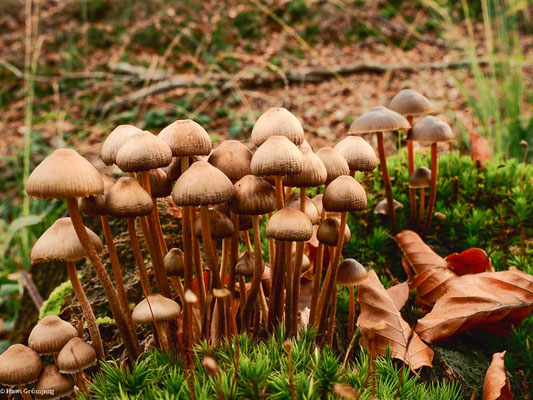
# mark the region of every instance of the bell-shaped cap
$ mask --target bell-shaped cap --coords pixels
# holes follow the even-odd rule
[[[91,216],[100,216],[107,215],[108,211],[105,205],[105,201],[107,193],[110,187],[114,185],[115,181],[113,178],[107,175],[103,174],[102,177],[104,185],[104,190],[103,194],[92,196],[80,198],[78,200],[78,206],[80,210],[84,215]]]
[[[129,217],[144,216],[150,214],[153,208],[153,203],[150,196],[142,187],[135,178],[129,177],[121,177],[109,190],[106,197],[106,207],[110,215],[117,217]]]
[[[254,272],[254,263],[255,258],[253,252],[245,252],[243,256],[239,259],[235,267],[235,273],[248,277],[252,277]]]
[[[208,162],[220,170],[231,180],[235,182],[247,175],[251,174],[251,164],[252,154],[251,150],[239,141],[235,140],[225,140],[218,147],[214,149],[208,159]]]
[[[32,329],[28,339],[28,346],[39,354],[55,354],[60,352],[60,351],[69,340],[77,336],[77,330],[69,323],[53,315],[47,315]]]
[[[350,176],[340,176],[330,183],[324,192],[323,201],[323,206],[327,212],[343,212],[363,210],[367,204],[367,200],[365,191],[361,185],[354,179]]]
[[[181,314],[181,306],[174,301],[159,294],[152,294],[138,304],[133,310],[132,317],[134,322],[140,324],[151,324],[155,318],[155,322],[166,322],[174,320]]]
[[[255,146],[258,147],[262,145],[270,136],[284,136],[296,145],[300,145],[304,139],[304,132],[301,124],[297,117],[284,108],[270,108],[258,118],[252,130],[251,139]]]
[[[367,279],[367,272],[365,268],[358,262],[354,259],[348,258],[343,261],[339,266],[337,274],[337,284],[344,286],[356,286],[360,284]]]
[[[279,175],[291,175],[300,173],[303,169],[304,158],[300,150],[290,140],[283,136],[270,136],[256,151],[253,156],[251,163],[251,170],[253,174],[258,176]]]
[[[306,254],[303,254],[302,259],[301,273],[303,274],[309,270],[311,266],[311,262],[309,258]]]
[[[121,146],[127,141],[135,136],[144,134],[142,130],[132,125],[119,125],[110,133],[104,142],[101,149],[100,155],[103,162],[107,165],[113,165],[116,161],[116,156]]]
[[[373,108],[355,120],[350,127],[348,134],[360,134],[392,131],[403,130],[407,131],[412,127],[404,116],[383,106],[379,106]]]
[[[101,194],[104,192],[104,184],[100,174],[93,165],[74,150],[63,148],[56,150],[36,167],[30,175],[26,183],[26,193],[32,198],[55,199],[62,199],[84,197]]]
[[[414,171],[409,178],[409,188],[425,188],[430,186],[431,176],[431,170],[425,166],[421,166]]]
[[[144,131],[143,134],[138,135],[126,141],[120,148],[116,156],[116,164],[123,172],[141,172],[168,166],[172,160],[172,153],[168,145],[162,140],[148,131]]]
[[[275,189],[265,180],[263,178],[252,175],[247,175],[234,184],[234,196],[229,204],[231,211],[237,214],[256,215],[267,214],[265,213],[272,212],[276,207]]]
[[[211,208],[208,212],[209,216],[209,220],[211,232],[211,238],[216,240],[225,238],[233,236],[234,231],[234,227],[232,222],[229,217],[225,214],[219,211]],[[201,220],[198,215],[194,223],[194,234],[197,238],[202,239]]]
[[[322,161],[326,169],[327,175],[325,183],[327,185],[338,177],[344,175],[349,175],[350,172],[348,164],[346,160],[338,151],[333,148],[329,147],[323,147],[317,151],[317,155]]]
[[[323,194],[317,194],[316,196],[311,199],[315,205],[317,209],[319,216],[321,216],[323,211],[323,204],[322,202],[323,198]]]
[[[340,219],[336,217],[329,217],[320,223],[317,232],[317,237],[318,241],[326,245],[331,246],[336,246],[338,239],[338,235],[340,227]],[[345,227],[343,245],[348,243],[351,237],[351,233],[349,228],[346,223]]]
[[[60,218],[53,223],[51,227],[47,229],[35,243],[31,251],[31,260],[32,264],[36,264],[53,260],[74,262],[86,257],[86,253],[76,233],[70,217]],[[103,251],[103,245],[99,237],[89,229],[85,228],[97,252],[100,253]]]
[[[33,350],[21,344],[13,344],[5,352],[0,355],[0,383],[9,386],[24,385],[36,381],[41,373],[42,367],[42,362],[40,356]]]
[[[320,215],[315,204],[312,199],[306,196],[305,209],[305,213],[311,221],[313,225],[319,222]],[[286,202],[284,206],[294,208],[300,210],[300,198],[301,194],[297,192],[291,195]]]
[[[266,235],[267,237],[282,241],[307,241],[312,237],[313,229],[311,221],[307,216],[307,215],[296,209],[288,207],[286,207],[277,211],[268,221],[266,227]]]
[[[164,258],[164,266],[168,276],[183,276],[184,272],[184,258],[183,251],[178,248],[171,248]]]
[[[184,120],[177,120],[163,129],[159,134],[159,138],[166,142],[171,149],[172,153],[175,157],[180,157],[198,155],[209,155],[212,148],[212,143],[208,133],[201,125],[190,119]]]
[[[303,188],[320,186],[325,183],[327,176],[327,171],[325,166],[321,159],[316,154],[310,150],[304,150],[302,151],[303,157],[303,168],[300,173],[286,176],[283,181],[286,186]]]
[[[167,197],[171,194],[172,190],[172,186],[171,181],[167,179],[167,175],[163,169],[159,168],[148,171],[150,186],[151,198],[163,198]],[[139,184],[142,180],[142,177],[138,175]]]
[[[96,351],[92,346],[79,337],[74,337],[65,345],[58,355],[57,360],[57,365],[61,373],[73,373],[84,370],[95,364],[97,361]]]
[[[455,139],[452,129],[448,124],[436,117],[432,116],[426,116],[415,123],[408,136],[409,139],[414,141],[431,143],[444,142],[450,141]]]
[[[347,136],[334,147],[346,160],[351,171],[373,171],[377,166],[377,159],[376,154],[372,146],[361,137],[359,136]]]
[[[253,227],[252,215],[240,214],[239,217],[239,231],[244,231],[252,229]],[[226,216],[231,217],[231,211],[229,203],[223,203],[216,205],[212,208],[225,214]],[[262,215],[259,215],[259,221],[261,221],[263,217]]]
[[[388,205],[387,200],[386,198],[379,201],[374,209],[374,214],[379,214],[388,215]],[[393,206],[395,210],[404,208],[403,204],[397,200],[393,199]]]
[[[233,185],[229,178],[220,170],[205,161],[199,161],[192,164],[180,177],[175,184],[172,193],[172,197],[176,205],[183,206],[213,205],[226,202],[230,200],[234,193]]]
[[[61,374],[57,366],[55,365],[47,365],[44,369],[35,387],[35,398],[38,400],[51,400],[69,396],[74,390],[74,383],[72,377],[68,375]]]
[[[405,89],[396,94],[389,104],[388,108],[404,116],[413,116],[431,114],[435,112],[435,108],[432,102],[420,93],[412,89]]]
[[[308,151],[313,151],[313,149],[307,141],[307,140],[304,139],[302,143],[298,146],[299,149],[302,153]]]

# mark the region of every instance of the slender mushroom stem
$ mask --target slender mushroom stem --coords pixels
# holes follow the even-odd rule
[[[285,242],[285,273],[286,277],[285,282],[285,331],[286,335],[290,335],[292,324],[293,296],[293,280],[295,279],[294,274],[294,265],[292,251],[292,242]]]
[[[293,274],[293,298],[292,305],[291,328],[289,334],[292,336],[296,336],[298,327],[298,308],[300,296],[300,278],[303,259],[304,250],[305,242],[301,241],[296,244],[295,260],[295,264]],[[306,188],[300,188],[300,211],[305,213],[306,207]]]
[[[319,243],[317,250],[317,256],[315,260],[314,271],[313,284],[311,301],[310,314],[309,325],[316,325],[317,304],[320,287],[320,284],[322,276],[323,263],[324,245],[323,243]]]
[[[264,325],[266,328],[268,325],[268,316],[269,312],[267,300],[264,292],[262,283],[261,282],[259,292],[261,309],[263,317]]]
[[[349,293],[349,310],[348,321],[347,338],[347,342],[350,343],[351,342],[354,330],[355,320],[355,293],[354,286],[350,286],[348,287]]]
[[[243,233],[245,244],[248,252],[252,253],[253,251],[253,250],[249,233],[249,230],[245,230]]]
[[[77,385],[81,392],[87,394],[88,392],[88,388],[86,382],[86,377],[84,372],[82,371],[84,370],[81,370],[76,373],[76,379]]]
[[[275,255],[275,245],[274,240],[273,238],[269,238],[269,263],[271,266],[274,265]],[[267,214],[269,221],[272,216],[273,214],[274,213],[270,212]]]
[[[415,167],[414,152],[413,141],[408,138],[407,141],[407,145],[408,169],[409,177],[414,173]],[[416,210],[416,188],[409,188],[410,213],[411,217],[411,221],[416,224],[417,219],[416,216],[417,215]],[[407,120],[412,128],[413,117],[411,116],[407,116]]]
[[[277,209],[279,210],[283,208],[285,203],[284,198],[282,176],[276,174],[275,178],[275,182],[276,200]]]
[[[166,324],[158,321],[156,322],[157,328],[157,332],[159,336],[158,338],[162,349],[168,356],[169,352],[169,344],[166,332]]]
[[[19,385],[20,392],[23,399],[26,400],[33,400],[33,397],[29,394],[28,390],[25,385]]]
[[[157,198],[152,198],[154,214],[154,218],[155,226],[157,233],[158,240],[163,256],[165,256],[168,252],[168,248],[166,244],[162,230],[159,213],[158,210],[158,205]]]
[[[140,247],[136,231],[135,225],[135,221],[133,217],[128,217],[127,219],[128,229],[131,245],[134,257],[139,273],[140,280],[145,289],[148,295],[152,293],[151,286],[149,278],[144,261],[144,259]]]
[[[275,255],[276,253],[275,261],[272,268],[272,279],[271,290],[269,299],[268,332],[272,332],[275,325],[279,323],[278,315],[280,314],[279,309],[283,306],[282,298],[283,284],[279,281],[283,281],[283,264],[285,247],[283,242],[275,240]]]
[[[420,224],[424,217],[425,205],[425,190],[426,189],[422,188],[420,190],[420,197],[419,214],[415,225],[418,231],[418,229]]]
[[[329,315],[328,329],[327,340],[327,344],[331,347],[333,343],[333,338],[335,330],[336,322],[337,297],[337,285],[335,285],[332,294],[332,298],[331,309]]]
[[[235,297],[235,269],[239,256],[239,250],[238,246],[239,238],[239,215],[230,211],[230,215],[234,228],[234,232],[231,238],[230,249],[230,260],[228,282],[228,289],[230,292],[230,296]],[[233,320],[234,316],[233,312],[230,312],[230,318]],[[236,321],[233,321],[232,325],[232,326],[236,326]],[[237,330],[232,333],[237,335]]]
[[[392,235],[396,234],[397,230],[396,220],[394,207],[393,200],[392,189],[389,175],[388,170],[384,147],[383,138],[383,132],[378,132],[376,133],[378,144],[378,151],[380,162],[380,167],[381,171],[386,194],[387,203],[388,207],[388,212],[391,228]]]
[[[231,238],[224,238],[222,241],[222,258],[220,266],[220,278],[223,284],[228,284],[226,283],[227,273],[227,268],[231,243]],[[225,298],[224,297],[225,320],[225,325],[226,333],[228,337],[231,335],[232,327],[231,328],[230,306],[229,299]]]
[[[431,221],[434,207],[436,201],[437,191],[437,185],[438,167],[437,160],[438,156],[437,151],[437,143],[431,143],[431,171],[430,190],[430,194],[428,204],[428,208],[424,228],[422,232],[422,238],[425,237]]]
[[[81,307],[85,317],[92,342],[92,344],[96,351],[97,357],[100,360],[105,360],[105,355],[102,340],[98,327],[95,316],[90,303],[81,284],[78,277],[75,263],[67,261],[67,266],[68,274],[72,285],[73,291]]]
[[[204,279],[202,260],[199,241],[194,234],[192,236],[192,242],[194,265],[195,271],[197,279],[197,284],[200,309],[205,313],[206,299],[206,291]],[[190,218],[190,226],[192,227],[196,218],[196,209],[191,207]]]

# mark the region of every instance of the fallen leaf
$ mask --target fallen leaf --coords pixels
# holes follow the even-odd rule
[[[473,132],[469,132],[470,141],[472,153],[472,158],[474,162],[478,162],[482,169],[484,169],[487,161],[491,160],[490,149],[489,143],[485,138],[478,134]]]
[[[430,307],[445,293],[446,285],[450,279],[458,278],[458,276],[454,271],[448,268],[437,267],[423,271],[412,280],[409,288],[417,290],[417,299],[423,304]]]
[[[393,357],[401,360],[410,366],[413,371],[423,366],[432,367],[433,352],[419,337],[404,320],[374,271],[369,271],[367,280],[358,287],[358,298],[361,309],[357,324],[363,336],[361,343],[365,342],[364,337],[370,337],[376,352],[381,355],[385,355],[388,348]],[[383,326],[379,329],[375,326],[381,326],[384,321]]]
[[[504,359],[506,351],[499,353],[495,353],[492,358],[492,361],[488,369],[484,380],[483,391],[483,400],[512,400],[513,396],[510,390],[510,382],[506,375],[506,372]]]
[[[458,275],[463,275],[471,273],[473,274],[477,273],[494,271],[490,258],[484,250],[479,248],[472,248],[459,253],[455,253],[448,255],[445,259]]]
[[[439,267],[448,268],[448,262],[437,254],[422,240],[418,234],[410,230],[404,230],[396,235],[395,238],[406,259],[409,266],[415,273],[415,275],[419,274],[428,269]]]
[[[399,311],[402,309],[409,297],[409,284],[406,282],[402,282],[391,287],[387,289],[387,293],[393,302],[396,309]]]

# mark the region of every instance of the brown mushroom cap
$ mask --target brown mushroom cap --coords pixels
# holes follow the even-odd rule
[[[29,336],[28,342],[28,346],[39,354],[55,354],[60,352],[60,351],[69,340],[77,336],[77,330],[69,323],[53,315],[48,315],[43,318],[32,330]]]
[[[220,170],[205,161],[199,161],[192,164],[180,177],[175,184],[172,193],[172,197],[176,205],[184,206],[195,205],[210,205],[222,203],[229,201],[232,197],[234,193],[233,185],[229,178]]]
[[[301,172],[303,168],[303,164],[304,160],[301,151],[290,140],[283,136],[270,136],[256,151],[252,157],[251,166],[251,170],[254,175],[262,176],[275,175],[288,175],[297,174]]]
[[[383,106],[379,106],[373,108],[356,119],[351,125],[348,133],[357,135],[360,134],[392,131],[403,130],[407,131],[412,127],[404,116]]]
[[[389,104],[388,108],[404,116],[413,116],[429,114],[435,112],[435,108],[432,102],[424,96],[416,91],[411,89],[405,89],[396,94]]]
[[[225,238],[233,236],[234,231],[234,227],[232,222],[229,217],[225,214],[219,211],[214,209],[209,209],[209,219],[211,231],[211,237],[216,240]],[[198,215],[194,223],[194,234],[197,238],[202,239],[201,220]]]
[[[361,137],[359,136],[347,136],[334,147],[346,160],[351,171],[373,171],[377,166],[377,159],[376,154],[372,146]]]
[[[310,150],[304,150],[302,151],[303,157],[303,168],[300,173],[291,175],[284,177],[284,184],[287,186],[303,188],[320,186],[325,183],[327,176],[327,171],[325,166],[321,159],[314,153]]]
[[[47,365],[44,369],[35,387],[35,398],[41,400],[53,400],[68,396],[74,391],[74,383],[71,376],[61,374],[57,366],[55,365]]]
[[[329,217],[320,223],[317,232],[317,237],[318,241],[326,245],[330,246],[334,246],[337,244],[339,228],[340,228],[340,219],[336,217]],[[347,244],[350,240],[351,234],[350,229],[346,223],[345,227],[343,244]]]
[[[319,214],[319,216],[321,216],[323,211],[323,204],[322,202],[323,198],[323,194],[319,194],[317,195],[311,199],[315,205]]]
[[[229,178],[234,182],[239,180],[245,176],[251,174],[251,164],[252,154],[251,150],[239,141],[235,140],[225,140],[218,147],[213,150],[207,161],[220,170]]]
[[[247,175],[234,184],[234,196],[229,204],[231,210],[237,214],[258,215],[265,214],[273,211],[276,207],[275,189],[265,180],[263,178],[252,175]]]
[[[252,229],[253,225],[252,216],[253,215],[241,214],[239,216],[239,231],[244,231]],[[231,211],[229,203],[223,203],[216,205],[212,208],[225,214],[226,216],[231,217]],[[261,221],[263,217],[262,215],[259,215],[259,220]]]
[[[42,369],[42,362],[40,356],[33,350],[21,344],[14,344],[8,348],[5,352],[0,355],[0,383],[9,386],[22,385],[33,382],[37,380]]]
[[[139,134],[128,140],[121,146],[116,156],[116,164],[122,171],[129,172],[137,172],[150,170],[168,166],[172,160],[172,152],[167,144],[158,137],[147,131],[144,131],[143,134]]]
[[[367,272],[365,268],[358,262],[354,259],[348,258],[343,261],[339,266],[337,274],[337,284],[345,286],[356,286],[358,285],[367,279]]]
[[[52,260],[67,261],[75,262],[86,257],[86,253],[75,231],[70,216],[64,218],[60,218],[53,223],[51,227],[47,229],[35,243],[31,251],[31,263],[35,264]],[[97,234],[86,228],[88,234],[97,252],[100,253],[103,251],[103,245]]]
[[[127,141],[135,136],[144,134],[142,130],[132,125],[119,125],[110,133],[104,142],[101,149],[100,155],[103,162],[107,165],[113,165],[116,161],[116,157],[117,153],[122,145]]]
[[[377,203],[377,204],[375,208],[374,207],[374,212],[375,214],[379,214],[388,215],[388,206],[387,199],[384,199]],[[403,204],[395,199],[393,199],[393,206],[395,210],[404,208]]]
[[[134,309],[132,314],[133,322],[140,324],[149,324],[153,323],[153,319],[158,322],[166,322],[174,320],[181,314],[181,306],[174,301],[159,294],[152,294],[147,297],[147,299],[142,300]]]
[[[313,231],[312,223],[311,222],[307,215],[296,209],[288,207],[286,207],[273,214],[273,215],[268,221],[266,227],[266,235],[267,237],[282,241],[307,241],[312,237]]]
[[[270,108],[258,118],[252,130],[251,137],[252,141],[256,147],[261,146],[270,136],[283,136],[287,138],[296,145],[300,145],[304,139],[304,132],[301,124],[297,117],[284,108]]]
[[[430,186],[431,174],[431,170],[425,166],[421,166],[414,171],[409,178],[409,188],[425,188]]]
[[[163,129],[159,134],[159,138],[166,142],[171,149],[174,156],[179,157],[197,155],[209,155],[212,148],[212,143],[209,135],[203,127],[191,119],[184,120],[177,120]]]
[[[135,178],[127,177],[121,177],[109,190],[106,197],[106,207],[110,215],[117,217],[127,217],[144,216],[150,214],[153,208],[153,203],[150,196],[141,186]]]
[[[324,192],[323,201],[323,206],[327,211],[340,212],[355,211],[364,209],[367,204],[366,194],[362,186],[356,180],[349,176],[340,176],[330,183]]]
[[[255,258],[253,252],[245,252],[243,256],[237,261],[235,268],[235,273],[248,277],[252,277],[254,272],[254,263]]]
[[[311,221],[313,225],[319,222],[320,215],[316,206],[312,199],[306,196],[305,213]],[[296,192],[291,195],[287,200],[285,206],[293,208],[300,210],[300,193]]]
[[[432,116],[426,116],[415,123],[407,138],[414,141],[431,143],[451,141],[455,139],[452,129],[448,124],[436,117]]]
[[[325,167],[326,167],[327,175],[325,183],[328,184],[334,180],[338,177],[344,175],[349,175],[350,172],[348,164],[345,158],[336,150],[331,147],[323,147],[317,151],[316,155],[321,159]]]
[[[148,173],[150,184],[151,198],[163,198],[167,197],[171,194],[172,190],[172,186],[171,181],[167,179],[167,175],[163,169],[159,168],[157,169],[149,170]],[[142,180],[142,176],[138,176],[139,184]]]
[[[98,216],[107,215],[108,211],[105,205],[105,201],[107,193],[110,187],[114,185],[115,181],[112,177],[103,174],[102,177],[104,185],[104,190],[103,194],[78,199],[78,207],[82,213],[88,216]]]
[[[81,371],[93,365],[97,362],[96,351],[92,346],[79,337],[74,337],[66,344],[60,352],[57,358],[57,365],[61,373],[74,373],[78,371]]]
[[[164,258],[164,265],[168,276],[183,276],[184,272],[184,258],[183,251],[178,248],[171,248]]]
[[[101,194],[104,192],[104,184],[101,175],[91,163],[81,156],[74,150],[65,148],[55,150],[52,154],[45,159],[33,170],[26,183],[26,192],[31,198],[60,199],[84,197]]]

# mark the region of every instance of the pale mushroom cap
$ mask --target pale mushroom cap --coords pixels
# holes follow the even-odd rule
[[[9,386],[22,385],[33,382],[38,379],[39,376],[42,369],[42,362],[40,356],[33,350],[21,344],[14,344],[8,348],[5,352],[0,355],[0,383]]]
[[[314,187],[319,186],[325,183],[327,176],[327,171],[325,166],[321,159],[316,154],[309,150],[303,150],[303,167],[301,173],[290,175],[284,177],[284,184],[293,187]]]
[[[377,203],[377,204],[375,208],[374,207],[374,212],[375,214],[379,214],[388,215],[388,206],[387,199],[384,199]],[[395,199],[393,199],[393,206],[395,210],[404,208],[403,204]]]
[[[305,213],[311,221],[313,225],[319,221],[320,215],[316,206],[312,199],[306,196],[305,209]],[[291,195],[287,200],[285,206],[293,208],[300,210],[300,193],[297,192]]]
[[[377,166],[377,159],[376,154],[372,146],[361,137],[359,136],[347,136],[334,147],[346,160],[351,171],[373,171]]]
[[[34,264],[54,260],[75,262],[86,257],[86,253],[76,233],[70,217],[60,218],[54,222],[52,226],[46,230],[36,242],[31,251],[31,262]],[[97,252],[100,253],[103,251],[103,245],[99,237],[89,229],[85,228]]]
[[[252,130],[251,139],[256,147],[261,146],[270,136],[283,136],[287,138],[296,145],[300,145],[304,139],[304,132],[301,124],[297,117],[284,108],[270,108],[258,118]]]
[[[229,201],[232,197],[234,193],[233,185],[230,179],[220,170],[205,161],[199,161],[192,164],[180,177],[175,184],[172,193],[172,197],[176,205],[184,206],[193,205],[210,205],[222,203]]]
[[[307,241],[312,237],[313,231],[312,223],[311,222],[307,215],[296,209],[288,207],[286,207],[273,214],[273,215],[268,221],[266,227],[266,235],[267,237],[282,241]]]
[[[33,198],[56,199],[62,199],[84,197],[101,194],[104,192],[104,184],[101,175],[93,165],[74,150],[63,148],[56,150],[39,164],[33,171],[26,182],[26,193]]]
[[[237,181],[247,175],[251,174],[251,164],[252,154],[251,150],[239,141],[235,140],[226,140],[221,143],[211,154],[208,159],[208,162],[223,172],[231,181]]]
[[[36,391],[35,395],[35,399],[50,400],[58,399],[70,395],[74,390],[74,383],[71,376],[61,374],[57,366],[55,365],[47,365],[44,369],[35,387]]]
[[[319,216],[321,216],[323,211],[323,205],[322,201],[323,199],[323,195],[322,193],[317,195],[311,199],[315,205],[319,214]]]
[[[78,207],[82,213],[88,216],[98,216],[107,215],[108,211],[105,205],[106,195],[110,187],[114,185],[115,181],[113,178],[107,175],[102,175],[104,186],[104,190],[103,194],[93,196],[78,198]]]
[[[338,239],[338,234],[340,226],[340,219],[335,217],[329,217],[320,223],[317,232],[317,237],[318,241],[326,245],[331,246],[336,246]],[[346,223],[345,227],[344,238],[343,243],[345,244],[349,242],[351,235],[350,229]]]
[[[181,306],[174,301],[159,294],[152,294],[138,304],[134,309],[132,315],[134,322],[140,324],[148,324],[153,323],[153,319],[158,322],[165,322],[175,320],[181,313]]]
[[[356,286],[358,285],[367,279],[367,272],[365,268],[358,262],[354,259],[348,258],[343,261],[339,266],[337,274],[337,284],[345,286]]]
[[[178,120],[163,129],[158,135],[170,148],[174,156],[178,157],[198,155],[209,155],[212,148],[212,143],[208,133],[201,125],[190,119]]]
[[[239,259],[235,267],[235,273],[240,274],[244,276],[251,277],[253,276],[254,268],[254,262],[255,258],[253,253],[249,252],[245,252],[243,256]]]
[[[164,258],[164,265],[168,276],[182,276],[184,273],[184,258],[183,251],[178,248],[171,248]]]
[[[334,180],[338,177],[344,175],[349,175],[350,172],[348,164],[346,160],[338,151],[331,147],[323,147],[317,151],[317,155],[322,161],[327,171],[327,175],[325,183],[328,184]]]
[[[110,215],[117,217],[127,217],[144,216],[150,214],[153,208],[153,203],[150,196],[142,187],[135,178],[127,177],[121,177],[109,190],[106,197],[106,207],[108,210]]]
[[[359,134],[403,130],[407,131],[412,127],[404,116],[383,106],[379,106],[373,108],[356,119],[351,125],[348,134]]]
[[[367,204],[366,194],[362,186],[351,176],[340,176],[330,183],[324,192],[323,201],[323,206],[327,211],[340,212],[344,212],[361,210],[365,208]]]
[[[425,166],[421,166],[415,170],[412,174],[409,179],[409,188],[425,188],[430,186],[431,176],[431,170]]]
[[[150,183],[150,193],[152,198],[164,198],[170,195],[172,191],[172,183],[167,179],[167,175],[163,169],[159,168],[157,169],[153,169],[148,172],[149,179]],[[138,181],[141,182],[142,178],[138,175]]]
[[[100,155],[103,162],[107,165],[113,165],[116,161],[116,157],[117,153],[122,145],[131,138],[137,135],[142,135],[144,131],[132,125],[119,125],[110,133],[104,142],[101,149]]]
[[[217,210],[211,209],[207,212],[209,213],[209,218],[211,234],[211,238],[216,240],[225,238],[233,236],[234,231],[234,227],[232,222],[228,216]],[[201,222],[200,215],[195,219],[193,230],[194,230],[194,234],[197,238],[202,239]]]
[[[97,360],[95,349],[89,344],[79,337],[74,337],[66,344],[60,352],[57,358],[57,362],[60,372],[65,373],[72,373],[86,369],[95,364]]]
[[[172,160],[172,152],[167,144],[161,139],[147,131],[144,131],[143,134],[136,135],[125,142],[120,148],[116,156],[116,164],[123,172],[141,172],[168,166]]]
[[[404,116],[413,116],[429,114],[435,112],[435,108],[432,102],[420,93],[412,89],[405,89],[396,94],[389,104],[388,108]]]
[[[436,117],[432,116],[426,116],[415,123],[410,133],[408,138],[414,141],[432,143],[450,141],[456,139],[451,128],[448,124]]]
[[[299,148],[301,152],[309,151],[313,151],[313,149],[307,141],[307,140],[304,139],[303,142],[297,147]]]
[[[53,315],[47,315],[32,329],[28,339],[28,346],[39,354],[52,354],[59,353],[60,351],[69,340],[77,336],[77,330],[69,323]]]
[[[304,159],[300,150],[290,140],[283,136],[270,136],[256,151],[252,157],[251,166],[251,170],[254,175],[262,176],[275,175],[288,175],[297,174],[302,171]]]
[[[239,214],[239,231],[243,231],[247,230],[252,229],[253,226],[252,215],[244,214]],[[231,209],[229,203],[222,203],[213,207],[213,209],[217,210],[225,214],[226,216],[231,217]],[[258,215],[259,221],[263,220],[263,215]],[[233,197],[232,200],[233,202]]]
[[[275,189],[265,180],[263,178],[252,175],[247,175],[234,184],[234,196],[229,204],[231,210],[237,214],[260,215],[273,211],[276,207]]]

